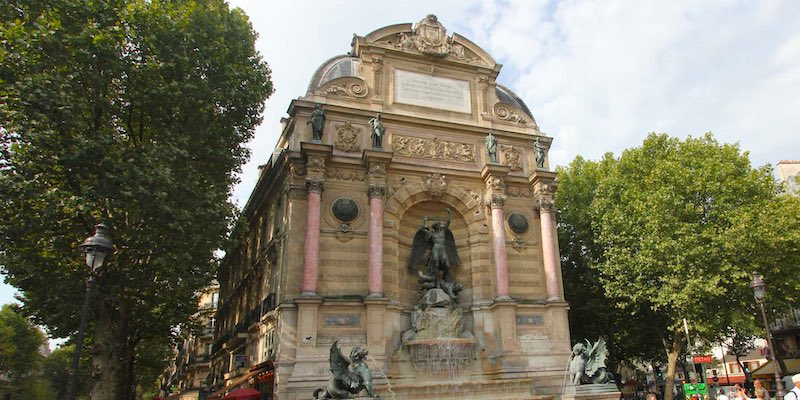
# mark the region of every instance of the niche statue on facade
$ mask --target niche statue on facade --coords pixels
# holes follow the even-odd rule
[[[447,215],[446,220],[434,220],[426,216],[421,227],[415,235],[412,243],[411,254],[408,261],[407,267],[411,269],[428,254],[427,263],[427,273],[417,271],[423,291],[436,288],[440,289],[446,293],[453,302],[457,301],[458,292],[462,290],[462,285],[458,284],[450,271],[451,266],[458,266],[460,262],[453,234],[449,227],[451,220],[451,212],[450,208],[445,208]],[[434,221],[429,228],[427,225],[429,221]]]
[[[311,125],[312,129],[312,141],[321,141],[323,136],[324,124],[325,124],[326,116],[324,111],[321,107],[321,105],[317,104],[311,114],[307,123]]]

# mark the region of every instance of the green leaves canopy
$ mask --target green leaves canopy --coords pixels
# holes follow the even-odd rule
[[[228,201],[235,175],[249,154],[243,144],[251,138],[271,89],[270,71],[254,47],[255,35],[245,15],[220,0],[129,1],[13,0],[0,4],[0,251],[8,281],[22,291],[25,309],[59,336],[67,336],[76,329],[87,269],[76,246],[101,220],[110,226],[117,252],[99,274],[96,294],[113,309],[123,310],[130,332],[128,339],[134,344],[147,337],[169,335],[169,327],[185,319],[194,309],[195,292],[212,280],[215,262],[212,252],[221,246],[231,220],[232,206]]]

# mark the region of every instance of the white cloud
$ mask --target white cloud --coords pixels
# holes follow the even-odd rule
[[[387,1],[265,2],[252,0],[231,2],[247,12],[261,36],[257,46],[271,66],[277,91],[268,102],[264,123],[252,144],[255,150],[235,195],[243,206],[256,180],[256,165],[266,162],[279,133],[279,120],[293,98],[301,97],[314,70],[327,58],[347,52],[353,32],[362,35],[390,24],[416,22],[429,13],[436,14],[450,33],[457,32],[487,50],[504,67],[498,79],[517,93],[528,104],[541,128],[555,139],[550,159],[563,166],[577,155],[596,159],[609,150],[619,154],[623,149],[638,145],[650,131],[665,132],[678,136],[699,135],[712,130],[720,141],[741,143],[756,165],[798,158],[800,115],[800,27],[800,3],[789,1],[740,2],[574,1],[489,1],[405,2]]]

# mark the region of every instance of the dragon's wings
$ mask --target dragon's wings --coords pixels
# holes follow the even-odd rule
[[[350,361],[341,351],[338,347],[338,341],[335,341],[330,348],[330,355],[329,359],[330,365],[330,369],[333,375],[334,379],[339,380],[344,383],[347,387],[351,387],[351,383],[359,378],[349,370]]]
[[[606,367],[605,363],[607,356],[607,351],[606,344],[604,338],[600,337],[596,343],[592,347],[588,354],[588,358],[586,366],[586,375],[591,377],[601,368]]]
[[[451,265],[456,266],[460,265],[460,259],[458,255],[455,241],[454,236],[451,230],[448,227],[445,231],[445,238],[446,236],[445,245],[446,253]]]
[[[423,228],[418,230],[414,237],[412,244],[411,251],[407,264],[407,268],[412,269],[417,263],[423,259],[428,248],[427,237],[427,230]]]

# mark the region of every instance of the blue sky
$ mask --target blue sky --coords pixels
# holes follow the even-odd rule
[[[243,206],[256,182],[258,165],[267,162],[279,135],[280,121],[292,99],[303,96],[314,70],[329,57],[348,52],[353,33],[363,36],[383,26],[400,23],[415,23],[431,13],[437,15],[450,34],[457,32],[484,48],[503,66],[498,80],[516,92],[528,105],[543,132],[555,139],[550,154],[551,165],[567,165],[577,154],[593,160],[610,151],[619,154],[623,149],[639,145],[649,132],[664,132],[681,137],[712,131],[720,142],[738,142],[750,155],[754,165],[774,164],[783,159],[800,159],[800,23],[800,1],[467,1],[283,1],[237,0],[230,3],[245,10],[260,36],[257,46],[272,69],[276,91],[268,101],[264,121],[250,145],[253,151],[250,162],[246,164],[233,197]],[[10,302],[13,290],[6,285],[0,285],[0,303]]]

